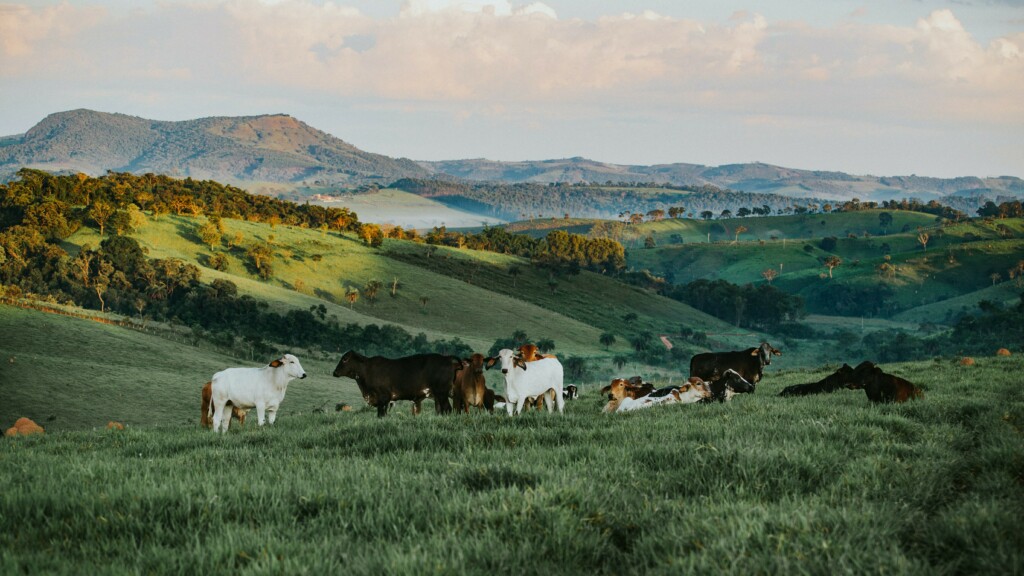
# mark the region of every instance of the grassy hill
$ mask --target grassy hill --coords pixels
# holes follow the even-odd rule
[[[805,298],[812,313],[833,314],[833,292],[847,288],[844,295],[882,287],[891,291],[889,313],[902,322],[946,322],[985,299],[1001,302],[1016,302],[1020,290],[1008,272],[1024,259],[1024,222],[1020,219],[985,220],[975,219],[954,225],[938,226],[933,215],[906,211],[864,210],[853,212],[716,220],[668,219],[623,227],[620,239],[627,248],[627,264],[636,271],[645,269],[681,285],[698,279],[721,279],[738,284],[765,282],[762,273],[767,267],[777,270],[774,286]],[[580,219],[540,219],[509,224],[508,229],[540,238],[556,228],[584,234],[591,233],[601,221]],[[824,258],[837,255],[842,261],[829,280]],[[891,277],[877,270],[886,261],[897,269]],[[893,221],[883,229],[878,215],[886,211]],[[835,246],[828,250],[822,248],[823,238],[835,237]],[[930,235],[926,251],[918,240],[921,231]],[[655,240],[655,248],[643,248],[648,235]],[[738,226],[746,228],[736,239]]]
[[[559,353],[598,355],[621,353],[628,348],[627,335],[644,329],[657,333],[677,333],[681,326],[726,335],[733,332],[727,324],[675,301],[621,283],[613,279],[587,271],[560,279],[552,291],[548,273],[534,268],[525,259],[501,254],[448,248],[388,239],[380,250],[371,248],[350,236],[285,226],[277,226],[225,219],[225,243],[241,233],[245,243],[274,240],[274,276],[268,281],[260,281],[248,266],[242,250],[230,250],[225,244],[212,249],[200,242],[197,231],[206,219],[166,216],[148,223],[135,236],[151,258],[177,257],[203,266],[204,279],[227,278],[238,284],[239,292],[267,301],[277,310],[303,309],[322,303],[343,323],[395,323],[413,334],[422,331],[432,338],[458,336],[475,348],[486,351],[497,338],[507,337],[515,330],[524,330],[531,339],[553,339]],[[362,296],[351,308],[344,299],[347,287],[362,290],[373,279],[384,284],[375,303]],[[66,245],[72,253],[82,244],[99,245],[98,232],[84,227],[67,240]],[[227,255],[228,264],[224,273],[205,267],[214,252]],[[751,338],[723,335],[715,341],[722,345],[746,347]],[[619,343],[606,352],[597,340],[605,330],[618,335]],[[621,318],[629,311],[639,316],[634,324],[626,327]],[[522,273],[514,279],[507,270],[516,265]],[[398,286],[395,297],[390,296],[390,287],[397,278]]]

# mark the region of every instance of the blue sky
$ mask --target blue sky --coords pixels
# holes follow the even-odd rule
[[[83,107],[162,120],[284,112],[371,152],[428,160],[482,157],[513,160],[583,156],[608,162],[645,164],[685,162],[715,165],[756,160],[791,167],[880,175],[913,174],[938,176],[1024,174],[1024,1],[842,0],[549,0],[541,3],[500,0],[189,0],[102,0],[74,2],[35,1],[0,5],[0,134],[20,134],[51,112]]]

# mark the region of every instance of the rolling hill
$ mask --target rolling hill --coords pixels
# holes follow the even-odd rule
[[[1024,196],[1024,180],[1013,176],[990,177],[931,178],[914,175],[882,177],[867,175],[853,175],[841,172],[794,169],[756,162],[715,166],[680,163],[656,165],[618,165],[576,157],[567,159],[512,162],[478,159],[426,162],[419,163],[436,175],[445,175],[467,180],[519,183],[642,182],[691,186],[709,185],[750,193],[773,194],[794,198],[816,198],[830,200],[848,200],[854,198],[877,201],[914,197],[925,201],[951,196],[962,198],[986,197],[993,200],[1000,196]]]
[[[113,114],[81,109],[49,115],[23,135],[0,139],[0,178],[8,178],[22,167],[32,167],[56,172],[71,171],[97,175],[106,171],[161,174],[198,179],[213,179],[228,183],[261,181],[278,182],[316,182],[353,187],[367,183],[388,183],[400,177],[424,175],[428,172],[413,161],[369,153],[284,114],[243,117],[215,117],[176,122],[156,121],[120,114]]]

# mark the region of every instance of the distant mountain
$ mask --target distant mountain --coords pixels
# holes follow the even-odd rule
[[[156,121],[125,115],[82,110],[74,110],[49,115],[23,135],[0,138],[0,178],[6,179],[19,169],[26,166],[57,172],[73,171],[96,175],[110,170],[137,173],[154,172],[173,176],[224,181],[302,182],[349,186],[371,183],[387,184],[401,177],[424,177],[428,172],[414,161],[369,153],[284,114],[243,117],[215,117],[176,122]]]
[[[498,181],[510,183],[645,182],[692,186],[712,185],[737,191],[780,195],[789,197],[846,200],[853,198],[878,201],[914,197],[926,201],[947,196],[975,197],[1024,196],[1024,181],[1017,177],[1005,176],[994,178],[966,177],[944,179],[913,176],[878,177],[852,175],[840,172],[791,169],[762,163],[731,164],[714,167],[694,164],[628,165],[609,164],[577,157],[568,159],[518,162],[502,162],[483,159],[425,162],[419,163],[436,175],[446,175],[467,180]]]
[[[943,178],[912,176],[877,177],[852,175],[839,172],[792,169],[761,163],[751,163],[710,166],[682,163],[651,165],[620,165],[579,158],[516,162],[505,162],[480,159],[420,162],[365,152],[342,140],[284,114],[241,117],[215,117],[172,122],[81,109],[49,115],[23,135],[0,137],[0,181],[10,179],[17,170],[25,166],[56,172],[82,172],[96,176],[109,170],[137,173],[156,173],[244,185],[258,182],[306,184],[311,189],[330,186],[353,188],[366,184],[388,185],[402,178],[538,184],[632,182],[714,187],[756,194],[769,194],[792,198],[834,201],[854,199],[879,201],[912,197],[925,201],[942,198],[963,208],[999,198],[1024,197],[1024,181],[1015,176]]]

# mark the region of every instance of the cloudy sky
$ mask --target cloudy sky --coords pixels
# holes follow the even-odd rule
[[[478,158],[521,160],[581,156],[609,162],[643,164],[686,162],[713,165],[756,160],[790,167],[882,175],[1024,175],[1024,0],[547,0],[538,3],[501,0],[95,0],[64,2],[37,0],[5,4],[0,0],[0,135],[21,134],[51,112],[82,108],[167,120],[284,112],[368,151],[423,160]]]

